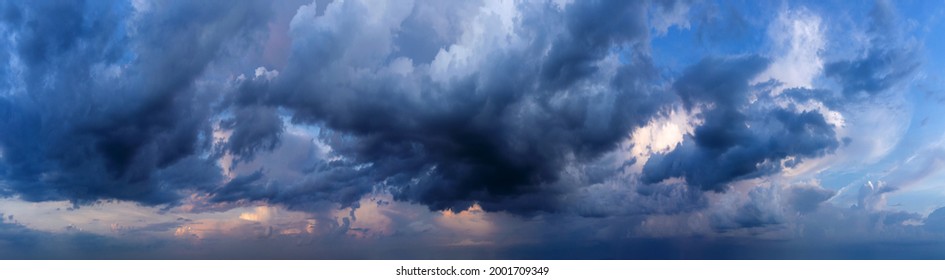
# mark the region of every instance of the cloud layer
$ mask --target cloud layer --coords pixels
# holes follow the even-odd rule
[[[504,246],[510,253],[541,251],[522,242],[523,233],[540,233],[560,223],[569,225],[543,235],[537,242],[559,243],[579,239],[574,251],[592,251],[604,239],[632,247],[650,243],[671,248],[688,238],[714,237],[768,241],[813,238],[809,245],[840,237],[862,242],[902,236],[935,243],[942,236],[941,204],[899,210],[899,194],[939,174],[938,156],[917,154],[941,149],[933,143],[909,148],[904,132],[934,139],[914,124],[912,83],[928,79],[922,34],[891,3],[879,1],[868,11],[851,11],[841,20],[830,18],[817,5],[729,6],[725,3],[681,1],[469,1],[458,3],[419,0],[390,3],[355,0],[315,1],[310,3],[249,1],[0,2],[0,191],[1,197],[33,203],[69,201],[69,211],[109,203],[131,202],[162,214],[213,215],[253,206],[299,213],[295,222],[268,223],[256,213],[250,224],[205,223],[265,239],[275,236],[318,236],[327,245],[345,236],[405,239],[429,235],[452,246]],[[11,217],[0,221],[0,235],[28,245],[37,234]],[[201,227],[190,218],[138,226],[162,233]],[[707,257],[722,258],[711,246],[735,246],[723,241],[702,241]],[[97,244],[116,242],[132,247],[142,244],[100,239]]]

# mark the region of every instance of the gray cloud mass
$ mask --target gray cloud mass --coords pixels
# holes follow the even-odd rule
[[[392,255],[345,251],[330,244],[367,247],[338,237],[350,232],[370,233],[370,229],[353,227],[360,204],[369,195],[385,194],[401,203],[457,212],[477,206],[505,225],[494,233],[510,242],[484,252],[432,246],[427,249],[453,256],[535,258],[755,258],[763,255],[746,248],[769,248],[779,258],[803,257],[838,238],[850,237],[819,256],[850,257],[861,242],[876,245],[863,250],[887,256],[900,254],[873,242],[907,236],[922,244],[938,244],[945,225],[945,211],[941,207],[927,215],[890,208],[886,196],[933,175],[939,166],[884,183],[845,178],[819,181],[817,160],[842,152],[853,140],[844,114],[896,94],[899,86],[922,74],[921,42],[907,34],[891,3],[878,1],[862,28],[863,45],[851,55],[827,57],[822,49],[813,51],[817,65],[811,87],[779,88],[780,80],[756,81],[778,61],[746,48],[758,43],[756,15],[734,7],[689,1],[458,2],[430,1],[317,1],[307,4],[234,1],[0,1],[0,195],[32,202],[69,201],[76,207],[109,201],[126,201],[167,210],[187,203],[195,213],[252,205],[273,205],[309,214],[332,237],[310,243],[337,249],[336,255],[356,258]],[[41,258],[45,255],[86,258],[81,249],[58,252],[60,244],[99,246],[131,258],[147,255],[129,248],[160,247],[162,241],[118,240],[90,234],[38,232],[0,214],[0,258]],[[409,245],[372,244],[393,251],[423,243],[411,236],[407,217],[398,217],[390,239]],[[290,248],[303,241],[273,238],[273,228],[255,224],[265,232],[256,245]],[[165,222],[127,233],[169,232],[184,222]],[[220,250],[202,256],[223,256],[239,238],[209,245]],[[658,47],[691,44],[692,53],[668,54]],[[293,251],[266,258],[309,258],[311,251]],[[525,234],[553,247],[547,249],[514,239]],[[798,237],[808,238],[805,251],[792,249]],[[191,258],[162,250],[159,256]],[[668,250],[650,254],[628,248]],[[351,213],[345,217],[331,216],[340,208]],[[834,201],[856,195],[851,205]],[[36,254],[9,254],[5,247]],[[859,194],[842,194],[859,186]],[[739,241],[741,235],[759,238]]]

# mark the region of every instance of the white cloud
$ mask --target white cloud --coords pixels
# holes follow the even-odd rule
[[[279,75],[279,71],[275,70],[268,70],[267,68],[263,67],[258,67],[255,71],[255,78],[260,79],[258,78],[263,78],[267,80],[271,80],[278,76]]]
[[[492,50],[508,50],[519,43],[518,37],[514,32],[519,13],[513,1],[497,0],[489,0],[481,7],[478,14],[470,21],[466,23],[459,41],[445,49],[440,49],[430,65],[430,75],[433,80],[445,84],[454,78],[470,75],[478,68],[480,63],[490,63],[482,60],[487,58]]]
[[[769,68],[755,79],[754,83],[764,82],[774,78],[783,84],[775,90],[774,94],[779,94],[783,89],[800,87],[805,88],[812,88],[814,80],[823,70],[824,62],[821,55],[826,44],[825,31],[825,26],[820,17],[803,8],[802,9],[782,11],[768,28],[768,35],[771,41],[773,61]]]
[[[631,166],[629,171],[636,173],[641,172],[644,165],[653,154],[670,152],[679,144],[684,140],[685,135],[692,134],[695,127],[701,124],[701,120],[695,118],[701,113],[698,108],[689,111],[676,107],[667,114],[651,120],[647,125],[638,128],[633,131],[630,136],[622,145],[621,153],[624,153],[621,160],[629,160],[636,157],[636,163]]]
[[[301,7],[291,21],[290,26],[290,33],[295,48],[325,48],[331,46],[345,49],[341,56],[332,58],[340,68],[370,68],[379,65],[395,50],[393,41],[396,30],[412,11],[415,4],[411,1],[402,1],[394,3],[353,0],[339,0],[328,4],[323,15],[318,16],[316,2]],[[353,21],[350,17],[355,14],[360,15],[358,19]],[[319,63],[332,63],[326,60]]]

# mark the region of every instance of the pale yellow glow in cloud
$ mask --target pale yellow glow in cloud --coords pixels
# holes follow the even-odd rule
[[[450,210],[441,211],[441,216],[435,218],[436,224],[457,233],[463,233],[469,236],[482,238],[491,235],[495,230],[495,226],[488,218],[486,213],[479,204],[474,204],[467,209],[457,212]]]
[[[210,214],[205,214],[177,228],[175,236],[185,238],[230,237],[269,237],[273,235],[290,235],[315,234],[315,223],[308,213],[288,210],[280,206],[259,205],[251,208],[243,207],[232,209],[228,211]]]
[[[624,153],[620,158],[627,160],[633,158],[637,159],[636,163],[630,167],[629,171],[637,173],[642,172],[642,167],[653,154],[669,152],[682,142],[687,134],[692,134],[694,127],[702,122],[695,117],[699,112],[697,108],[690,112],[680,108],[675,108],[666,115],[656,118],[652,120],[645,126],[635,129],[622,145]]]
[[[248,221],[257,222],[268,222],[273,215],[275,215],[278,209],[272,207],[264,206],[258,206],[251,212],[245,212],[240,214],[239,219]]]
[[[471,246],[492,244],[492,240],[497,228],[490,213],[485,212],[479,204],[474,204],[468,208],[458,211],[448,210],[432,212],[425,206],[406,202],[394,201],[390,194],[380,194],[375,196],[363,197],[359,203],[360,207],[354,210],[354,220],[350,215],[351,208],[337,209],[334,214],[335,219],[340,220],[348,218],[350,222],[350,229],[346,234],[351,237],[358,238],[378,238],[392,235],[401,232],[408,232],[412,234],[429,235],[430,242],[448,246]],[[406,224],[398,224],[394,221],[413,221]],[[296,233],[293,231],[285,233]]]

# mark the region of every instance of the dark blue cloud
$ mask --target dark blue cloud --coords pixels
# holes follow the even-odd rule
[[[445,5],[433,2],[378,10],[378,22],[354,19],[373,8],[361,2],[322,2],[300,9],[291,24],[292,49],[286,67],[254,77],[196,84],[215,65],[225,65],[257,51],[271,17],[267,3],[247,1],[222,10],[214,3],[169,3],[138,11],[128,3],[71,2],[3,3],[3,31],[17,36],[4,47],[17,61],[5,68],[4,91],[13,92],[0,98],[3,193],[32,201],[66,199],[78,202],[112,199],[135,201],[150,205],[177,203],[184,191],[204,192],[217,202],[265,201],[303,208],[310,204],[337,203],[350,206],[365,194],[378,189],[392,192],[397,199],[425,204],[434,209],[462,209],[478,201],[485,209],[517,212],[559,211],[573,190],[613,180],[617,170],[592,164],[639,128],[679,101],[704,121],[676,148],[645,161],[639,194],[664,193],[651,185],[678,176],[697,189],[723,191],[729,182],[772,174],[806,159],[824,156],[840,146],[835,130],[820,112],[775,105],[774,96],[748,83],[770,64],[767,58],[751,55],[706,58],[685,70],[667,91],[659,68],[652,62],[648,18],[687,3],[579,1],[559,8],[554,3],[520,3],[518,18],[502,19],[499,13],[481,13],[479,4]],[[884,35],[894,31],[890,7],[881,3],[874,12],[874,39],[865,58],[829,64],[825,73],[844,83],[844,92],[881,90],[912,71],[911,54]],[[227,152],[243,163],[280,146],[285,133],[285,118],[293,124],[323,127],[322,139],[339,159],[299,166],[300,178],[275,178],[263,167],[226,183],[217,161]],[[792,89],[781,96],[791,102],[823,99],[829,107],[841,102],[815,90]],[[214,148],[214,126],[232,132],[224,145]],[[488,32],[474,34],[463,26],[481,20]],[[799,202],[824,196],[818,193],[798,193]],[[812,211],[817,203],[799,206],[800,211]],[[744,24],[737,15],[724,17]]]
[[[368,8],[357,2],[332,3],[309,30],[301,24],[293,29],[296,36],[289,64],[273,82],[248,81],[241,88],[266,89],[265,95],[255,91],[238,98],[240,106],[276,106],[288,109],[294,123],[321,124],[350,138],[329,143],[349,164],[315,171],[304,181],[271,188],[251,199],[297,205],[306,194],[324,198],[343,197],[346,204],[379,186],[392,191],[397,199],[423,203],[433,209],[464,209],[476,201],[489,210],[507,210],[517,212],[556,211],[557,196],[571,188],[556,185],[565,166],[590,161],[611,150],[635,127],[645,124],[671,98],[655,90],[656,71],[645,51],[648,35],[644,2],[624,3],[590,1],[570,4],[560,11],[550,3],[521,4],[521,22],[510,36],[521,36],[522,45],[514,47],[476,46],[475,54],[488,63],[470,66],[469,73],[438,81],[436,70],[415,65],[412,74],[385,73],[412,44],[398,45],[404,41],[383,39],[389,31],[390,37],[415,36],[418,31],[398,28],[424,19],[419,6],[403,11],[393,8],[382,12],[393,25],[377,27],[360,21],[350,21],[336,17]],[[615,74],[599,68],[606,57],[621,49],[627,49],[629,62],[618,65]],[[356,45],[365,34],[374,34],[375,45]],[[362,75],[348,72],[351,67],[362,67],[376,74]],[[222,191],[228,193],[242,188],[229,186]],[[450,46],[441,46],[440,55],[450,51]],[[423,62],[423,54],[407,54]],[[217,196],[221,200],[240,199],[236,197]],[[590,90],[589,84],[600,85],[600,89]],[[359,165],[363,170],[344,170]]]
[[[263,202],[309,212],[327,232],[328,256],[306,251],[279,252],[264,245],[296,246],[299,240],[255,242],[252,249],[216,242],[203,257],[238,258],[272,257],[413,258],[450,257],[495,258],[850,258],[909,256],[890,248],[936,243],[885,244],[897,238],[941,234],[941,209],[922,219],[921,214],[884,210],[885,197],[899,188],[864,188],[856,206],[829,204],[839,186],[755,186],[743,192],[723,194],[733,182],[764,177],[836,151],[847,142],[823,110],[843,107],[857,95],[879,96],[918,72],[917,48],[901,34],[889,3],[882,2],[874,9],[869,42],[861,56],[827,62],[823,75],[839,83],[840,90],[795,88],[771,93],[775,80],[755,84],[755,78],[771,65],[767,57],[751,54],[704,57],[676,74],[654,61],[650,21],[689,3],[672,1],[576,1],[559,8],[555,3],[517,2],[518,17],[506,18],[502,7],[486,7],[475,1],[452,4],[437,1],[381,6],[355,1],[320,1],[298,9],[287,30],[285,65],[258,68],[273,26],[272,4],[261,1],[220,2],[162,2],[140,10],[125,2],[0,2],[0,139],[0,194],[30,201],[69,200],[79,205],[102,200],[132,201],[148,206],[177,204],[190,194],[227,207]],[[514,234],[536,238],[537,245],[515,243],[464,249],[423,244],[425,236],[398,232],[379,250],[351,250],[340,236],[354,230],[355,212],[340,221],[329,213],[340,206],[355,209],[369,193],[390,193],[398,201],[420,204],[433,210],[466,209],[477,202],[485,211],[527,216],[534,225]],[[0,257],[181,257],[179,251],[148,255],[140,246],[92,234],[44,234],[0,218]],[[742,53],[760,38],[759,25],[737,8],[706,6],[689,36]],[[638,127],[656,124],[678,107],[694,115],[693,129],[677,146],[646,158],[625,158],[628,139]],[[769,234],[791,240],[798,231],[815,237],[801,241],[702,239],[691,236]],[[168,231],[181,223],[170,222],[125,231],[126,236]],[[680,237],[637,237],[646,227],[659,227],[655,234]],[[884,234],[872,240],[859,231],[864,228]],[[914,256],[941,256],[921,249]],[[727,205],[716,200],[724,196],[737,201]],[[35,252],[16,255],[5,248]],[[67,244],[70,254],[53,250]]]
[[[234,110],[233,118],[225,120],[221,122],[221,128],[233,130],[226,143],[226,149],[233,154],[240,155],[240,159],[245,160],[251,159],[253,154],[257,151],[274,149],[279,143],[280,136],[284,129],[283,122],[275,108],[265,107],[245,107]]]
[[[264,26],[269,12],[265,3],[247,1],[222,9],[212,3],[171,2],[154,6],[146,11],[136,11],[126,2],[79,1],[63,3],[49,1],[29,2],[4,2],[2,14],[15,15],[3,18],[4,29],[17,37],[4,48],[16,55],[18,68],[23,70],[5,90],[12,93],[1,97],[0,114],[8,116],[0,121],[0,144],[4,149],[2,168],[6,190],[28,200],[68,200],[86,202],[102,199],[130,200],[148,204],[174,203],[179,197],[177,190],[204,188],[216,182],[220,173],[212,159],[200,154],[211,142],[210,125],[212,93],[194,88],[194,82],[226,48],[240,48]]]
[[[767,59],[755,55],[727,58],[708,58],[687,69],[673,86],[688,110],[699,109],[703,121],[686,140],[670,152],[652,157],[644,166],[644,182],[655,183],[672,177],[683,177],[688,184],[707,190],[724,191],[727,183],[737,180],[753,178],[774,173],[783,168],[781,161],[792,157],[795,161],[822,156],[836,149],[839,145],[835,130],[819,112],[802,110],[794,107],[781,108],[773,104],[772,97],[761,89],[751,89],[748,82],[765,69],[768,63]],[[757,101],[752,102],[752,90]]]
[[[542,82],[552,88],[565,87],[570,86],[573,82],[592,74],[598,71],[596,63],[609,53],[610,49],[622,42],[630,42],[644,40],[648,34],[648,28],[646,24],[646,3],[641,1],[633,2],[621,2],[602,1],[590,3],[577,3],[568,5],[564,15],[567,32],[559,34],[548,50],[540,69]]]
[[[26,93],[2,98],[0,113],[9,117],[2,123],[6,192],[31,200],[69,199],[78,202],[105,199],[133,200],[147,204],[175,204],[183,189],[210,193],[215,201],[262,200],[297,207],[330,201],[350,205],[375,188],[390,190],[399,199],[422,203],[434,209],[462,209],[477,201],[488,210],[523,212],[560,210],[560,196],[576,188],[560,181],[566,166],[585,165],[617,147],[635,127],[642,126],[676,98],[659,87],[661,79],[648,54],[647,2],[575,2],[560,9],[551,3],[520,5],[521,15],[509,36],[518,36],[519,46],[490,41],[474,54],[487,63],[468,65],[467,73],[437,73],[435,67],[416,64],[452,52],[462,39],[454,25],[471,20],[468,6],[431,7],[448,11],[442,18],[433,18],[425,5],[385,11],[386,26],[348,20],[345,15],[370,8],[356,2],[332,3],[307,15],[301,9],[297,21],[314,20],[317,25],[294,24],[290,33],[295,37],[288,65],[277,75],[238,79],[238,85],[222,98],[194,84],[213,62],[236,49],[250,49],[270,15],[264,4],[249,1],[226,10],[200,4],[161,5],[139,12],[126,4],[106,5],[77,3],[32,5],[4,4],[5,26],[22,38],[11,46],[30,75],[7,89]],[[738,58],[711,58],[692,66],[672,86],[689,110],[710,102],[714,106],[701,114],[706,120],[683,145],[646,163],[644,181],[651,184],[671,177],[684,177],[691,185],[718,192],[728,182],[777,172],[779,161],[788,157],[807,158],[823,155],[837,146],[833,131],[818,113],[765,107],[747,109],[748,80],[768,66],[765,58],[750,56]],[[260,173],[247,174],[223,186],[216,160],[227,151],[240,161],[252,160],[254,154],[278,147],[284,130],[283,113],[297,124],[321,125],[339,136],[324,139],[343,160],[309,166],[300,180],[277,180]],[[233,132],[221,150],[212,150],[214,118],[220,118],[219,127]],[[401,35],[417,37],[417,32],[429,33],[427,47],[413,48],[417,41],[393,39]],[[436,20],[449,23],[446,30],[402,28]],[[587,170],[590,183],[602,182],[612,170],[593,168]],[[63,32],[51,18],[76,22]],[[368,75],[350,72],[352,66],[372,70]],[[710,168],[695,168],[705,161],[718,162]],[[409,72],[395,72],[394,67],[408,67]],[[370,39],[377,44],[359,44]]]

